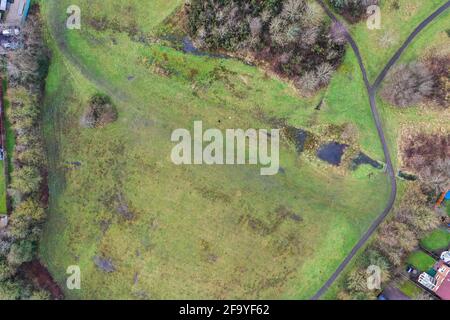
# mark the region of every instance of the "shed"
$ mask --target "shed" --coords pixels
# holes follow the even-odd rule
[[[0,11],[6,11],[7,7],[7,2],[8,4],[7,0],[1,0],[0,3]]]

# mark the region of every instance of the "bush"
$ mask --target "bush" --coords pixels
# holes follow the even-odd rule
[[[15,189],[23,194],[30,194],[39,191],[40,185],[42,178],[38,169],[34,167],[30,166],[25,166],[21,168],[16,168],[11,175],[12,179],[11,188]]]
[[[101,94],[95,94],[91,99],[89,105],[82,118],[82,122],[83,126],[90,128],[97,128],[102,127],[117,120],[118,115],[115,107],[108,96]]]
[[[414,63],[407,65],[401,65],[391,71],[387,78],[380,95],[391,104],[402,108],[419,104],[432,95],[435,84],[434,77],[425,65],[420,63]]]
[[[30,233],[44,221],[45,217],[45,213],[43,208],[39,206],[37,202],[31,198],[28,199],[19,204],[15,209],[13,215],[11,216],[9,232],[12,237],[22,239],[26,238]]]
[[[31,261],[32,260],[34,255],[33,253],[34,249],[32,243],[29,241],[19,241],[21,242],[13,243],[12,245],[9,253],[7,257],[8,263],[13,266],[20,266],[22,263]]]
[[[8,281],[4,281],[0,282],[0,300],[16,300],[20,298],[21,294],[21,287],[19,283],[18,282],[14,282],[10,280],[6,280]]]
[[[0,287],[2,282],[11,277],[12,273],[13,273],[10,267],[5,260],[1,259],[0,260]]]

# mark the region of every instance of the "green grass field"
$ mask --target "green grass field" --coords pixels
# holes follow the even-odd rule
[[[421,240],[421,245],[425,248],[430,251],[448,248],[450,244],[450,233],[445,230],[439,229],[435,231],[434,231],[430,234]]]
[[[423,272],[425,272],[432,268],[433,266],[436,262],[436,260],[422,251],[416,251],[409,255],[409,256],[407,260],[407,263],[413,266],[419,270]]]
[[[378,171],[372,178],[360,173],[354,174],[297,156],[294,147],[283,141],[280,157],[285,174],[262,178],[256,166],[174,166],[170,160],[170,134],[176,128],[192,128],[194,120],[203,120],[204,127],[231,128],[271,128],[268,119],[286,119],[289,124],[323,134],[325,124],[355,124],[359,130],[355,147],[380,160],[382,155],[355,57],[350,50],[329,88],[310,99],[299,98],[287,83],[265,77],[264,72],[235,60],[191,56],[158,43],[147,45],[134,41],[125,33],[94,30],[88,22],[94,15],[102,15],[124,26],[136,23],[141,31],[151,34],[182,1],[128,1],[125,5],[118,1],[50,0],[41,2],[53,56],[46,87],[44,126],[49,159],[50,208],[48,221],[40,248],[41,258],[59,283],[63,286],[68,265],[80,265],[82,273],[82,290],[65,292],[68,298],[290,298],[309,299],[331,274],[384,206],[390,189],[386,177]],[[81,129],[79,120],[90,97],[99,91],[111,96],[119,111],[119,121],[102,129]],[[69,31],[62,28],[68,4],[78,4],[83,12],[82,29]],[[117,271],[110,273],[101,272],[94,264],[95,255],[110,258]],[[169,77],[158,75],[147,62],[151,60],[163,62],[175,72]],[[282,206],[301,216],[303,220],[278,219],[276,211]],[[125,219],[117,209],[124,203],[134,218]],[[389,125],[390,140],[395,144],[398,122]],[[320,113],[313,110],[323,94],[327,102]],[[75,161],[82,163],[79,167],[70,166]]]
[[[424,290],[419,287],[412,282],[407,280],[403,281],[398,287],[403,293],[412,299],[416,299]]]

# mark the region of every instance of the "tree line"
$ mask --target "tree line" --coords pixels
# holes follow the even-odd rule
[[[42,26],[37,7],[34,7],[28,20],[22,31],[25,35],[23,48],[11,53],[5,62],[8,79],[7,99],[10,103],[6,113],[15,137],[15,145],[12,157],[12,166],[11,181],[7,191],[12,203],[12,210],[7,228],[0,232],[0,299],[49,299],[49,293],[34,286],[25,280],[21,273],[20,267],[35,258],[43,224],[46,216],[45,210],[47,205],[45,196],[46,190],[46,159],[40,124],[42,85],[46,75],[48,63],[48,55],[44,45],[42,34]]]

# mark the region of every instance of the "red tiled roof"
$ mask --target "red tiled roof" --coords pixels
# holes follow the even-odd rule
[[[438,272],[435,277],[438,281],[438,283],[439,287],[435,290],[436,293],[441,299],[446,300],[450,300],[450,267],[449,267],[442,261],[441,260],[438,266]]]

